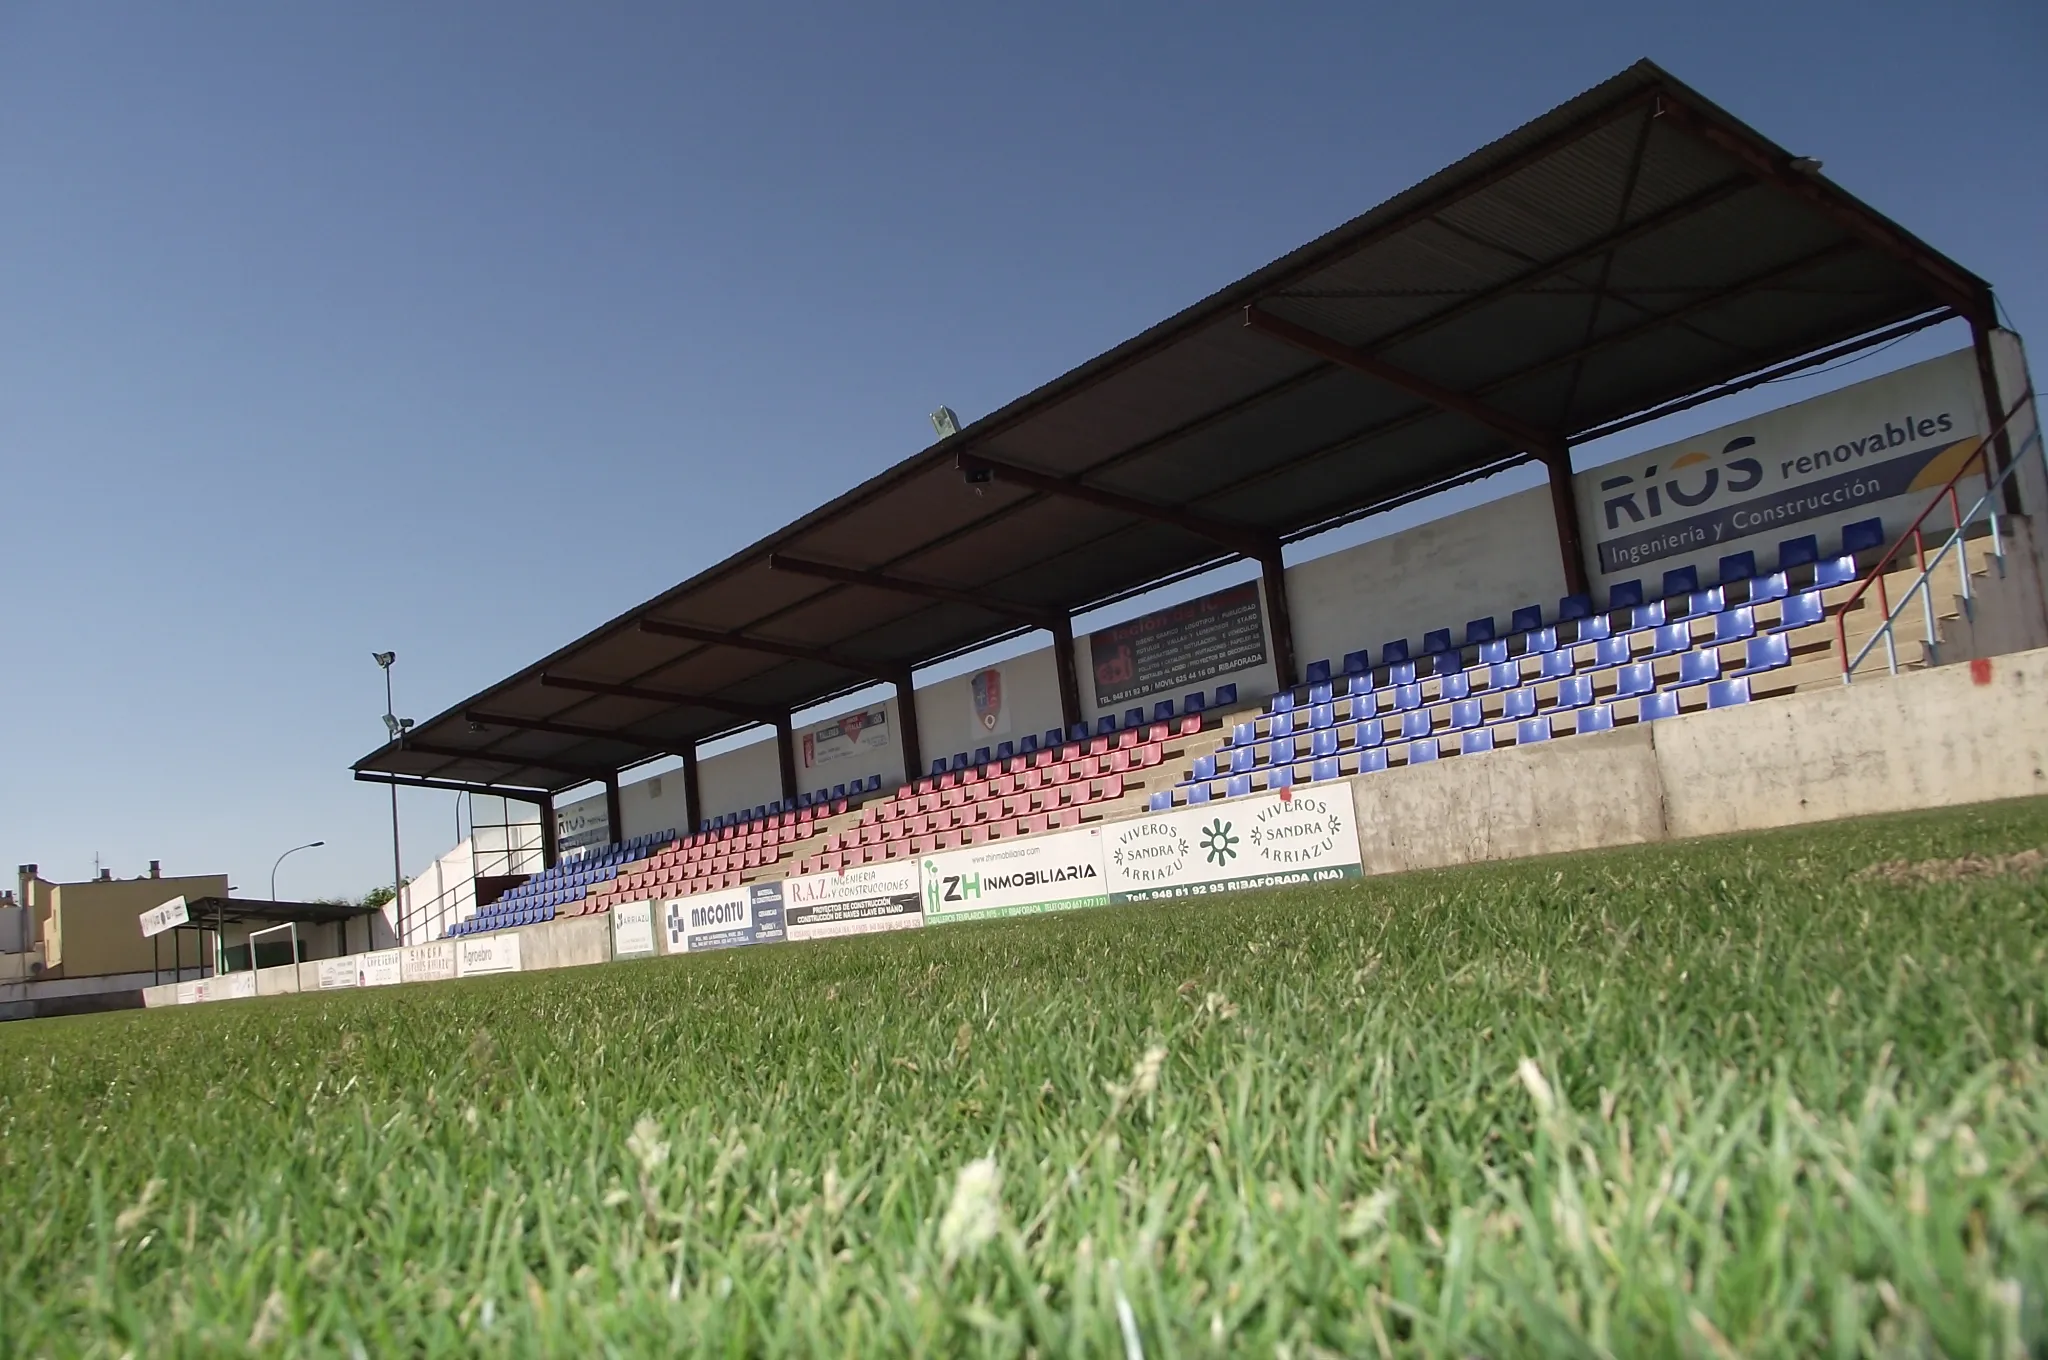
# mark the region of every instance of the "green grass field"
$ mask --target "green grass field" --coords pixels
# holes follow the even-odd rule
[[[1657,848],[547,974],[0,1026],[0,1354],[217,1354],[249,1347],[343,1354],[877,1353],[1197,1356],[1211,1354],[2022,1355],[2048,1346],[2047,882],[2028,860],[1857,877],[1880,860],[1945,861],[2048,847],[2048,801]]]

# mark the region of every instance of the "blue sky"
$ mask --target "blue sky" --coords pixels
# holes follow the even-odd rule
[[[0,711],[0,854],[65,879],[88,876],[96,853],[117,873],[220,870],[257,895],[280,849],[324,837],[286,867],[282,894],[359,893],[389,875],[388,804],[346,767],[380,740],[383,697],[371,650],[396,649],[399,711],[425,718],[925,445],[939,401],[973,419],[1647,55],[1988,278],[2022,333],[2048,316],[2040,241],[2048,213],[2048,11],[2037,4],[1258,6],[730,6],[87,4],[16,0],[0,15],[0,465],[0,624],[9,643]],[[452,843],[452,795],[405,796],[408,871]],[[1959,343],[1953,334],[1891,352],[1840,382]]]

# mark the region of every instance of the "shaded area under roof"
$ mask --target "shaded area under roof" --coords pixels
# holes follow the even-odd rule
[[[375,914],[378,908],[346,903],[282,901],[212,897],[187,899],[189,922],[175,929],[212,929],[216,924],[235,925],[280,925],[288,923],[315,925],[349,921]]]
[[[538,792],[564,789],[969,650],[1242,554],[1279,545],[1530,457],[1536,438],[1565,444],[1649,411],[1890,328],[1961,316],[1991,325],[1990,288],[1649,62],[1641,62],[1394,198],[916,455],[363,758],[356,771]],[[1270,332],[1304,332],[1419,381],[1400,386]],[[966,486],[959,460],[1004,464],[1022,477]],[[861,572],[934,585],[946,599],[860,584]],[[770,566],[776,554],[837,570],[839,579]],[[1488,424],[1449,404],[1478,404],[1503,419]]]

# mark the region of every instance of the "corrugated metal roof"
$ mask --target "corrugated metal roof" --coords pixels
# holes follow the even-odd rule
[[[1012,603],[1075,612],[1225,556],[1214,541],[1171,525],[1003,482],[969,489],[954,464],[969,453],[1285,539],[1497,463],[1519,450],[1491,429],[1245,326],[1246,306],[1309,328],[1542,430],[1566,437],[1947,306],[1983,312],[1989,288],[1832,184],[1796,171],[1788,154],[1645,61],[1279,260],[895,466],[785,528],[451,709],[357,763],[357,770],[507,786],[560,789],[746,725],[746,706],[786,712],[1019,631],[1004,613],[770,569],[773,552],[975,591]],[[831,653],[837,660],[795,658],[641,632],[649,618]],[[713,703],[661,702],[542,685],[543,674],[709,697]],[[477,713],[553,725],[553,732],[470,721]]]

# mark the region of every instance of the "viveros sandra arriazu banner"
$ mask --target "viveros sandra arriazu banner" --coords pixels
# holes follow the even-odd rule
[[[1109,824],[1102,829],[1107,887],[1111,901],[1138,901],[1363,877],[1349,784],[1338,784],[1214,802]]]
[[[783,881],[786,938],[797,941],[922,926],[920,869],[917,860],[908,859],[877,865],[869,865],[836,874],[809,875]]]
[[[961,850],[928,854],[920,862],[926,924],[1028,914],[1101,905],[1109,901],[1103,868],[1103,832],[1093,827],[1017,839],[1003,840]]]

